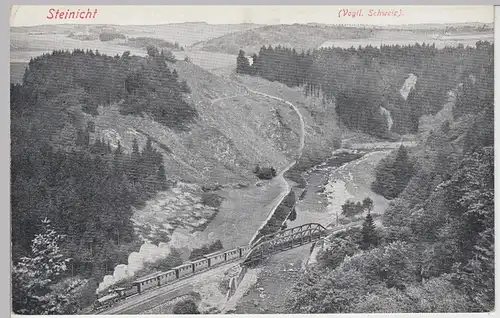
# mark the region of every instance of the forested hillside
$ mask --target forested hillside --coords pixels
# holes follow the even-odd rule
[[[167,68],[161,56],[139,59],[130,56],[126,53],[121,56],[111,57],[88,51],[76,50],[72,52],[64,51],[55,51],[32,60],[27,68],[22,85],[11,85],[11,183],[13,259],[15,263],[31,253],[31,241],[38,234],[43,232],[42,220],[49,219],[54,230],[66,236],[59,246],[64,255],[71,258],[71,274],[98,281],[109,263],[107,270],[118,261],[124,262],[129,252],[138,248],[131,219],[133,206],[139,207],[158,192],[168,188],[168,182],[162,156],[149,140],[142,149],[135,140],[131,152],[126,153],[120,144],[111,146],[110,141],[102,138],[90,138],[95,129],[93,121],[82,121],[81,112],[97,116],[97,105],[108,105],[121,101],[121,112],[135,115],[150,114],[155,120],[174,129],[187,130],[187,125],[197,114],[183,99],[182,93],[188,90],[186,84],[178,81],[176,74]],[[64,135],[68,140],[61,141],[59,131],[66,127],[73,127],[73,133]]]
[[[409,151],[402,147],[378,165],[374,190],[390,198],[394,198],[383,217],[383,226],[375,231],[373,224],[368,218],[362,230],[353,230],[329,239],[329,247],[319,253],[317,266],[311,269],[299,282],[289,299],[291,311],[295,313],[378,312],[479,312],[494,310],[494,195],[493,102],[493,60],[487,59],[468,62],[464,67],[475,74],[461,87],[454,113],[454,119],[443,123],[435,128],[417,149]],[[493,51],[493,46],[487,46],[488,51]]]
[[[305,94],[316,95],[322,94],[324,98],[335,102],[337,115],[347,127],[382,137],[395,133],[402,134],[418,132],[420,116],[437,113],[446,101],[449,91],[457,88],[463,82],[465,91],[469,82],[478,79],[479,91],[484,90],[483,75],[490,66],[493,55],[493,45],[488,42],[478,41],[475,47],[448,47],[440,49],[426,43],[407,46],[391,46],[385,45],[379,48],[369,46],[349,49],[337,48],[327,48],[299,53],[295,48],[263,46],[258,54],[253,55],[252,64],[245,56],[245,52],[241,51],[237,60],[237,72],[263,77],[271,81],[278,81],[292,87],[303,86]],[[414,74],[417,79],[415,87],[411,90],[406,98],[399,92],[409,74]],[[389,126],[382,109],[388,110],[392,117],[393,125]]]

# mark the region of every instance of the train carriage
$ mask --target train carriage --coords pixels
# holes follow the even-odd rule
[[[239,253],[239,257],[241,258],[245,257],[247,253],[251,250],[251,247],[249,246],[245,246],[243,247],[239,247],[238,249]]]
[[[142,278],[138,279],[132,283],[132,285],[137,287],[138,294],[139,293],[141,293],[146,290],[159,286],[159,280],[158,276],[162,273],[160,272],[156,272],[156,273],[146,276]]]
[[[216,252],[209,254],[205,255],[209,262],[209,267],[215,266],[226,261],[226,254],[227,253],[223,252],[218,251],[220,252]]]
[[[209,267],[209,260],[206,258],[204,257],[202,258],[191,262],[193,268],[193,272],[195,273],[203,270]]]
[[[184,264],[176,267],[172,270],[175,270],[176,272],[176,277],[179,278],[186,277],[191,275],[194,273],[193,268],[193,264],[189,263],[188,264]]]
[[[240,253],[238,249],[239,248],[236,248],[225,252],[226,257],[226,261],[232,260],[233,259],[238,258],[240,257]]]
[[[161,273],[158,277],[160,286],[161,285],[165,285],[172,281],[176,280],[177,278],[176,271],[174,270],[169,270],[169,271]]]

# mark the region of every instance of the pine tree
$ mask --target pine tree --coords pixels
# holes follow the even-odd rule
[[[143,150],[143,156],[152,156],[155,150],[152,145],[152,139],[150,138],[148,138],[144,149]]]
[[[368,214],[369,213],[372,211],[374,204],[372,199],[368,197],[364,198],[366,199],[363,199],[362,205],[365,210],[368,210]]]
[[[161,164],[158,169],[157,174],[158,188],[161,190],[166,190],[167,186],[166,181],[167,183],[167,180],[165,168],[163,164]]]
[[[49,220],[45,219],[43,221],[44,232],[35,236],[32,242],[31,251],[33,256],[29,257],[22,257],[18,264],[14,265],[12,274],[13,284],[13,304],[14,312],[21,314],[74,314],[77,309],[75,294],[78,290],[85,282],[80,280],[75,280],[68,282],[63,281],[63,275],[67,270],[70,259],[64,257],[60,251],[59,245],[62,241],[64,236],[57,234],[52,228]]]
[[[371,246],[375,246],[375,248],[378,244],[378,237],[376,231],[376,227],[373,219],[370,213],[368,213],[363,224],[362,231],[362,239],[360,248],[365,249],[365,250],[370,248]]]
[[[373,182],[372,187],[373,191],[382,195],[387,198],[392,199],[398,196],[407,186],[413,175],[413,165],[404,146],[400,146],[394,159],[389,159],[381,160],[375,171],[376,175],[375,181]]]
[[[116,150],[115,148],[115,155],[119,155],[123,154],[123,150],[121,144],[121,143],[119,140],[118,143]]]
[[[139,151],[139,147],[137,139],[134,138],[132,148],[132,154],[135,156],[139,156],[140,152]]]
[[[396,196],[400,194],[406,187],[410,180],[412,176],[412,168],[408,155],[406,148],[402,144],[398,150],[394,165],[395,186]]]
[[[240,50],[237,59],[237,63],[236,72],[242,74],[248,74],[249,72],[250,67],[249,62],[245,55],[245,52],[242,50]]]

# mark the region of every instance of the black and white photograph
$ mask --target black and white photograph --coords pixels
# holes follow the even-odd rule
[[[494,183],[494,7],[457,5],[345,6],[182,5],[114,5],[20,5],[10,7],[10,245],[11,311],[17,315],[133,315],[209,314],[487,313],[495,310]]]

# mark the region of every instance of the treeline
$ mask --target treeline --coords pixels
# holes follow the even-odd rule
[[[266,48],[264,45],[260,50],[259,54],[252,55],[252,62],[251,66],[245,55],[244,51],[240,50],[237,60],[237,73],[247,74],[259,76],[271,81],[277,81],[285,84],[291,87],[302,85],[306,83],[308,73],[313,63],[313,56],[310,51],[299,53],[294,49],[278,46],[274,48],[270,45]]]
[[[112,32],[108,31],[106,32],[101,32],[99,35],[99,40],[104,42],[107,41],[111,41],[117,39],[126,39],[126,36],[123,34],[116,32]]]
[[[332,247],[324,251],[320,264],[301,279],[289,301],[291,312],[302,313],[378,312],[383,313],[408,312],[481,312],[494,310],[494,160],[493,113],[494,105],[492,97],[493,85],[492,68],[477,79],[474,85],[486,84],[484,97],[476,109],[460,109],[463,114],[433,130],[423,144],[410,153],[401,148],[381,166],[387,168],[384,173],[376,176],[379,189],[386,191],[381,193],[393,199],[383,216],[383,226],[376,230],[377,243],[364,250],[355,244],[360,240],[359,235],[332,238]],[[410,166],[394,167],[404,163],[411,163],[411,174],[397,174]]]
[[[82,109],[90,114],[97,115],[97,106],[123,101],[121,108],[121,113],[139,115],[146,113],[152,115],[155,120],[175,129],[187,129],[187,124],[193,120],[197,114],[195,109],[184,100],[183,94],[191,92],[186,82],[180,80],[176,71],[171,71],[165,63],[166,55],[159,54],[145,58],[130,55],[128,51],[121,56],[117,55],[113,57],[102,54],[98,51],[76,49],[72,51],[56,51],[31,59],[24,75],[22,88],[25,101],[17,106],[24,107],[23,111],[47,111],[41,107],[57,108],[55,112],[65,112],[66,108],[75,105],[81,105]]]
[[[238,55],[236,69],[238,73],[260,76],[271,81],[278,81],[291,87],[303,86],[306,95],[323,96],[324,100],[335,101],[335,110],[340,118],[349,128],[366,132],[380,136],[386,136],[389,132],[387,122],[381,112],[382,107],[390,111],[394,122],[391,132],[403,134],[417,132],[420,116],[427,114],[434,114],[442,108],[450,91],[471,74],[477,77],[486,72],[493,58],[493,43],[478,41],[475,47],[466,47],[462,45],[437,49],[434,44],[394,45],[383,45],[379,48],[370,46],[355,48],[323,48],[299,53],[293,49],[280,46],[274,47],[270,46],[261,48],[259,54],[253,55],[251,64],[243,51]],[[402,96],[399,91],[410,72],[418,77],[415,88],[411,90],[406,100]]]
[[[151,37],[137,37],[133,38],[128,38],[127,41],[127,45],[130,46],[140,48],[146,48],[149,46],[154,46],[160,48],[164,48],[180,50],[184,50],[179,44],[178,42],[174,42],[174,43],[167,41],[163,39]]]

